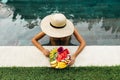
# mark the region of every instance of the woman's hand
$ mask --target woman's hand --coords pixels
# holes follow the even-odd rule
[[[73,55],[71,56],[71,60],[69,64],[67,65],[71,65],[70,66],[74,64],[75,62],[76,57]]]
[[[42,51],[46,57],[49,57],[50,51],[47,49],[45,49]]]

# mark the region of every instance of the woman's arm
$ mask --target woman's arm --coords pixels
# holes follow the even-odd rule
[[[70,65],[74,64],[76,58],[80,53],[82,51],[86,44],[84,39],[82,37],[78,32],[76,28],[74,31],[74,35],[76,39],[77,39],[80,44],[78,48],[75,53],[71,56],[71,62],[68,64]]]
[[[44,48],[38,41],[40,39],[45,36],[45,33],[43,32],[38,33],[35,37],[32,38],[32,42],[40,51],[44,53],[45,56],[49,56],[49,51]]]
[[[74,35],[80,44],[78,48],[74,54],[73,56],[76,58],[78,55],[84,48],[86,44],[85,40],[84,40],[80,34],[78,32],[76,28],[75,27],[74,34]]]

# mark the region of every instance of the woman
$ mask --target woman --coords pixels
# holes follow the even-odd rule
[[[38,33],[35,37],[33,37],[32,41],[35,46],[41,51],[42,51],[45,56],[49,56],[49,50],[46,49],[37,41],[46,35],[46,33],[49,37],[50,35],[50,44],[55,46],[58,45],[69,45],[70,43],[71,36],[73,33],[76,39],[77,39],[80,44],[77,50],[76,51],[71,57],[72,61],[71,59],[70,65],[72,65],[75,61],[76,58],[81,51],[82,51],[86,44],[84,39],[82,37],[78,32],[77,29],[76,29],[71,21],[67,19],[66,18],[64,15],[60,13],[55,13],[57,14],[52,14],[45,17],[41,22],[41,26],[42,32]]]

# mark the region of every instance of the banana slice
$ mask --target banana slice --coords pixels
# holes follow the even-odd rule
[[[56,60],[51,62],[50,61],[51,65],[56,64],[57,64],[57,61]]]
[[[67,67],[66,63],[64,62],[58,62],[58,66],[56,67],[60,68],[64,68]]]

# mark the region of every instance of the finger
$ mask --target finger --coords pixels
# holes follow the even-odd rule
[[[73,63],[73,61],[70,61],[68,64],[70,67]]]

